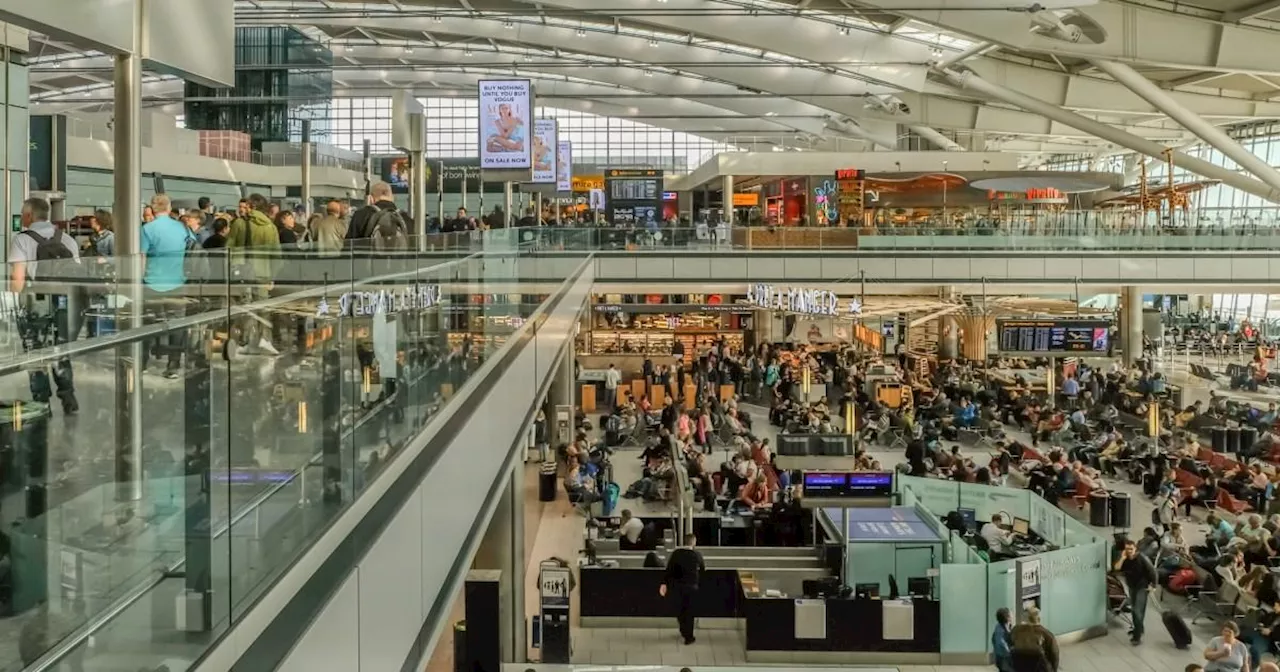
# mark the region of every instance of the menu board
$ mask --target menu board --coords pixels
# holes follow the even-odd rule
[[[1018,353],[1041,354],[1066,353],[1070,354],[1091,353],[1105,354],[1109,349],[1110,323],[1103,320],[1092,320],[1047,319],[1043,320],[997,320],[1000,351],[1004,353]]]

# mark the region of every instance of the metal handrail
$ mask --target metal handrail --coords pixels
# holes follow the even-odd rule
[[[0,377],[27,370],[34,365],[122,346],[166,334],[172,329],[185,329],[277,307],[301,299],[327,296],[335,292],[344,292],[359,286],[418,277],[423,273],[444,270],[462,263],[507,254],[503,252],[479,252],[437,265],[411,271],[357,279],[343,283],[333,283],[216,310],[154,323],[104,336],[100,336],[28,352],[16,360],[0,364]],[[228,283],[227,287],[236,287]],[[249,283],[242,286],[253,286]]]

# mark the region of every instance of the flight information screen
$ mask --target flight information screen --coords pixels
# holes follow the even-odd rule
[[[1060,354],[1084,354],[1095,353],[1105,355],[1110,347],[1110,323],[1102,320],[1048,320],[997,320],[997,329],[1000,351],[1005,353]]]
[[[852,499],[890,497],[893,490],[893,472],[857,471],[805,471],[802,482],[804,495],[810,497],[835,497]]]

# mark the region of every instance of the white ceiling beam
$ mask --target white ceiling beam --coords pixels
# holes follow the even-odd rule
[[[1280,9],[1280,0],[1268,0],[1239,9],[1225,12],[1223,12],[1222,21],[1228,23],[1236,23],[1261,16],[1275,11]]]
[[[1212,80],[1226,76],[1229,73],[1215,72],[1210,71],[1208,72],[1198,72],[1179,78],[1165,81],[1163,84],[1165,88],[1174,88],[1182,86],[1187,86],[1203,84]]]

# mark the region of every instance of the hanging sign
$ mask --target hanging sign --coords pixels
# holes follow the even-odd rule
[[[430,308],[439,304],[441,294],[439,286],[435,284],[413,284],[398,292],[389,290],[348,292],[338,297],[336,311],[327,297],[320,300],[316,312],[316,317],[361,317],[393,313],[406,310],[418,310]]]
[[[837,294],[831,291],[793,287],[779,287],[768,284],[758,283],[748,285],[746,296],[749,304],[765,309],[782,310],[806,315],[823,316],[860,315],[862,311],[862,305],[858,299],[851,299],[842,311],[841,301]]]
[[[532,179],[533,183],[552,183],[557,182],[557,155],[559,150],[557,137],[558,133],[557,121],[553,119],[536,119],[534,123],[533,148],[533,161]]]

